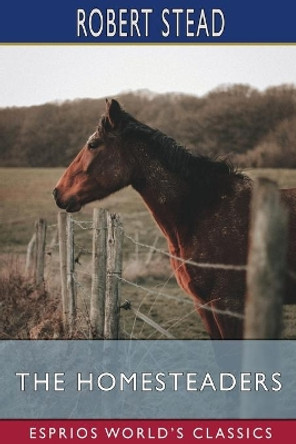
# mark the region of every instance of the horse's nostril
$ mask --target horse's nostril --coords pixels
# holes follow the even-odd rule
[[[58,192],[56,188],[55,188],[52,193],[55,199],[57,198],[57,196]]]

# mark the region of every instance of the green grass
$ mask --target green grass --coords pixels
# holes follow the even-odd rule
[[[53,189],[64,169],[60,168],[38,168],[34,169],[24,168],[0,168],[0,247],[2,253],[0,257],[2,264],[12,255],[16,255],[23,260],[27,245],[34,231],[34,221],[40,217],[46,218],[49,226],[48,233],[49,242],[54,233],[58,210],[51,195]],[[151,290],[177,296],[180,300],[174,301],[154,295],[144,291],[139,288],[123,285],[122,292],[122,297],[132,302],[133,307],[138,308],[172,333],[176,338],[203,338],[207,337],[200,320],[193,308],[193,304],[188,304],[189,297],[177,286],[168,265],[167,258],[156,264],[153,270],[144,266],[147,250],[139,248],[140,270],[131,280]],[[74,218],[83,221],[91,219],[93,207],[103,207],[120,214],[126,232],[134,237],[137,231],[141,242],[151,245],[156,235],[160,235],[159,230],[138,194],[130,186],[104,200],[86,206],[80,213],[74,214]],[[122,311],[121,324],[124,331],[138,338],[153,338],[161,337],[152,328],[135,319],[133,313]],[[247,173],[253,178],[260,176],[268,177],[278,182],[280,187],[296,187],[296,170],[267,170],[248,170]],[[89,273],[90,267],[90,257],[86,255],[81,258],[81,265],[77,267],[78,276],[86,287],[86,291],[79,290],[81,314],[88,304],[89,294],[89,277],[83,278],[83,270]],[[49,290],[59,295],[59,273],[57,251],[54,255],[47,258],[49,264],[48,281]],[[286,307],[284,311],[285,328],[283,337],[290,338],[296,338],[296,312],[295,307]],[[126,239],[124,249],[124,264],[125,272],[131,274],[128,268],[135,258],[135,246]],[[77,229],[76,242],[86,248],[91,247],[91,232]],[[166,241],[160,236],[158,247],[166,249]],[[160,279],[156,279],[156,269],[160,275]]]

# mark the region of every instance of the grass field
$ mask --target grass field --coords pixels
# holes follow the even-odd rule
[[[57,181],[63,172],[63,168],[0,168],[0,219],[1,223],[0,238],[0,247],[2,252],[24,252],[34,229],[34,221],[40,217],[46,218],[49,223],[55,223],[58,211],[51,194]],[[76,216],[80,219],[90,219],[94,206],[100,206],[121,214],[123,221],[127,223],[131,232],[142,229],[147,232],[152,231],[157,232],[155,225],[139,195],[130,187],[129,187],[98,203],[88,205]],[[280,187],[296,187],[296,170],[269,169],[261,170],[245,170],[250,177],[265,176],[277,181]]]
[[[49,224],[55,223],[58,211],[52,196],[52,191],[57,181],[63,172],[63,168],[42,168],[38,169],[6,168],[0,168],[0,218],[1,222],[0,241],[0,247],[2,252],[24,252],[27,244],[31,236],[34,229],[34,221],[40,217],[46,218]],[[93,207],[98,206],[121,213],[123,219],[128,218],[134,228],[144,226],[149,229],[154,225],[138,194],[129,187],[129,188],[113,195],[98,204],[98,203],[87,205],[76,217],[82,220],[91,218]]]
[[[11,256],[18,257],[22,264],[27,245],[34,230],[34,222],[39,216],[47,219],[49,226],[55,225],[58,211],[51,194],[54,187],[63,170],[59,168],[49,169],[44,168],[38,169],[0,168],[0,214],[1,226],[0,230],[1,264],[5,268],[10,261]],[[198,317],[193,310],[193,305],[188,303],[189,299],[177,285],[169,267],[167,259],[156,257],[148,268],[143,265],[148,252],[144,249],[139,249],[139,263],[135,263],[135,246],[126,240],[124,252],[124,260],[125,276],[155,293],[124,285],[122,290],[123,298],[131,301],[132,305],[155,320],[178,338],[206,338],[207,336]],[[92,209],[96,206],[104,207],[111,211],[120,213],[126,233],[134,237],[136,232],[141,242],[151,245],[156,237],[160,233],[140,197],[130,187],[113,195],[101,202],[88,205],[79,213],[74,215],[74,218],[83,221],[91,219]],[[127,336],[131,335],[138,338],[154,338],[161,337],[150,327],[145,325],[140,321],[136,321],[133,314],[122,311],[122,327]],[[296,187],[296,170],[250,170],[246,172],[253,178],[257,176],[265,176],[277,181],[280,187]],[[296,338],[296,312],[295,307],[285,308],[284,318],[285,322],[284,337]],[[49,290],[59,294],[58,265],[51,256],[50,260],[52,268],[48,272]],[[84,277],[83,270],[89,270],[90,264],[90,256],[86,256],[81,259],[81,268],[77,267],[77,275],[86,288],[90,281],[86,272]],[[77,243],[86,246],[90,246],[91,236],[77,228]],[[87,307],[88,290],[80,290],[80,307]],[[173,300],[154,295],[158,291],[180,299]],[[166,243],[161,235],[157,246],[166,250]],[[55,228],[51,227],[48,231],[48,238],[54,235]]]

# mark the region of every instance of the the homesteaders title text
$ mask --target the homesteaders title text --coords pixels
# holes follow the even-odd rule
[[[193,39],[218,38],[222,36],[225,30],[226,23],[224,12],[220,9],[188,8],[164,8],[157,11],[152,8],[117,8],[119,9],[107,8],[103,9],[95,8],[88,10],[81,8],[77,10],[77,25],[76,34],[78,38],[118,38],[147,39],[156,34],[163,40],[167,38],[181,39],[188,38]]]
[[[230,372],[224,372],[214,376],[208,372],[203,373],[193,372],[143,372],[139,373],[135,372],[129,373],[120,372],[116,374],[109,372],[103,372],[98,374],[78,372],[76,375],[75,389],[78,391],[86,390],[107,392],[115,390],[119,392],[130,391],[155,392],[172,391],[201,392],[209,390],[216,392],[220,392],[231,391],[236,389],[242,392],[246,392],[253,391],[278,392],[282,389],[281,372],[275,372],[268,374],[261,372],[241,372],[237,375]],[[65,372],[52,373],[48,372],[42,374],[35,372],[18,372],[14,375],[18,378],[20,391],[65,391],[66,376]]]

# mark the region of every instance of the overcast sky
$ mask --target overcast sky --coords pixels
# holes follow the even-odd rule
[[[63,100],[88,97],[92,98],[111,97],[124,91],[146,89],[156,92],[181,92],[202,95],[221,84],[245,83],[262,90],[267,87],[284,83],[296,83],[296,46],[220,46],[0,46],[0,107],[13,106],[25,106],[44,103],[50,101]]]

